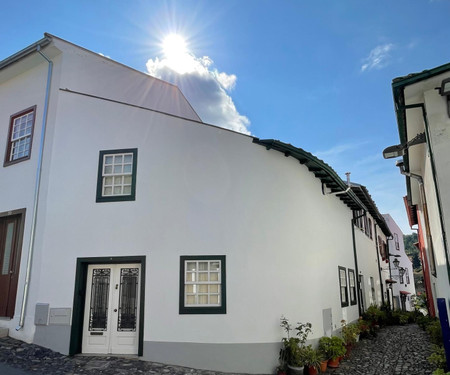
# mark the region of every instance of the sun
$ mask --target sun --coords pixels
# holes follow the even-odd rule
[[[168,67],[180,74],[184,74],[188,73],[193,72],[198,64],[196,61],[195,56],[189,51],[187,43],[184,37],[179,34],[172,33],[168,35],[163,39],[162,46],[162,51],[164,55],[164,60]]]
[[[166,58],[170,59],[184,56],[188,52],[186,42],[182,36],[178,34],[168,34],[164,39],[162,43],[163,52]]]

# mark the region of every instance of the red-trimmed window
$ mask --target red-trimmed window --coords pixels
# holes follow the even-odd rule
[[[5,155],[4,166],[16,163],[30,158],[34,126],[35,118],[36,106],[34,106],[10,116],[10,121]]]

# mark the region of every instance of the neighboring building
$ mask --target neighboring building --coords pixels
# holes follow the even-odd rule
[[[406,176],[407,196],[405,202],[411,227],[417,225],[426,292],[429,299],[429,313],[435,315],[437,304],[437,298],[444,298],[447,306],[450,300],[449,273],[449,246],[447,236],[450,230],[450,170],[448,166],[450,162],[450,104],[450,63],[436,68],[394,79],[392,85],[400,140],[401,144],[386,148],[383,153],[386,158],[403,156],[403,160],[396,163],[400,168],[400,172]]]
[[[136,354],[148,360],[222,371],[257,373],[272,373],[277,363],[282,331],[279,325],[281,314],[293,321],[312,322],[312,341],[339,329],[341,320],[356,321],[368,303],[381,304],[382,294],[377,249],[377,232],[383,242],[389,233],[382,217],[375,213],[372,200],[358,198],[360,188],[349,188],[330,166],[302,149],[274,140],[263,140],[202,123],[178,88],[48,34],[41,40],[0,62],[0,140],[0,155],[5,155],[0,174],[0,327],[9,328],[10,336],[68,354],[85,353]],[[382,229],[363,233],[354,230],[356,222],[363,217]],[[362,276],[362,289],[356,280]]]
[[[384,214],[383,217],[388,226],[392,236],[388,241],[389,261],[389,276],[392,295],[391,301],[394,309],[400,309],[406,311],[413,311],[414,309],[413,298],[416,294],[414,279],[414,270],[412,262],[405,252],[403,233],[392,217],[388,214]]]
[[[387,239],[391,234],[382,216],[379,212],[366,187],[355,183],[350,184],[352,190],[367,208],[367,213],[361,210],[354,211],[355,227],[359,229],[355,234],[356,247],[357,251],[358,277],[360,284],[361,313],[365,311],[370,305],[380,305],[387,302],[387,288],[383,281],[387,278],[382,276],[382,269],[387,259],[387,254],[386,249]]]

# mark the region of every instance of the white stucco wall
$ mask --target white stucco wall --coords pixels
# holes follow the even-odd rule
[[[450,174],[448,170],[448,165],[450,161],[450,154],[448,146],[450,142],[450,135],[448,131],[450,121],[447,111],[446,98],[441,96],[435,87],[439,87],[443,79],[450,77],[450,73],[445,73],[410,86],[405,91],[407,104],[418,103],[424,103],[427,112],[428,128],[435,165],[437,187],[435,184],[429,150],[423,145],[411,147],[413,166],[412,172],[423,176],[432,239],[436,262],[437,278],[430,274],[433,293],[435,298],[446,298],[449,302],[450,294],[447,261],[445,253],[445,247],[440,217],[441,217],[437,198],[437,191],[440,198],[444,231],[449,234],[450,212],[450,200],[445,190],[450,186]],[[410,138],[416,134],[425,130],[422,112],[418,110],[408,112],[408,133]],[[417,182],[412,179],[413,203],[419,205],[420,220],[425,228],[421,198]],[[429,261],[431,262],[430,244],[424,235]]]
[[[393,236],[393,238],[389,240],[389,253],[397,256],[390,256],[391,277],[398,282],[393,284],[392,285],[393,296],[400,298],[400,291],[407,292],[409,293],[406,299],[406,307],[408,311],[412,311],[414,308],[411,303],[411,297],[416,294],[414,280],[414,273],[413,266],[411,261],[405,252],[403,233],[393,218],[388,214],[384,214],[383,216]],[[399,271],[394,267],[393,262],[396,258],[400,262],[398,267],[402,267],[408,270],[410,284],[407,284],[406,271],[404,277],[404,283],[400,284]],[[398,240],[398,250],[395,243],[395,234],[397,234]]]

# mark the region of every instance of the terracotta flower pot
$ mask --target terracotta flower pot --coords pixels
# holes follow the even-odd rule
[[[333,360],[333,358],[328,360],[328,367],[332,368],[336,368],[339,367],[339,358],[334,358]]]
[[[318,373],[318,372],[317,368],[312,366],[308,366],[308,369],[307,374],[310,375],[317,375]]]
[[[328,363],[328,362],[329,361],[325,360],[321,362],[320,371],[322,373],[326,372],[327,367]]]

